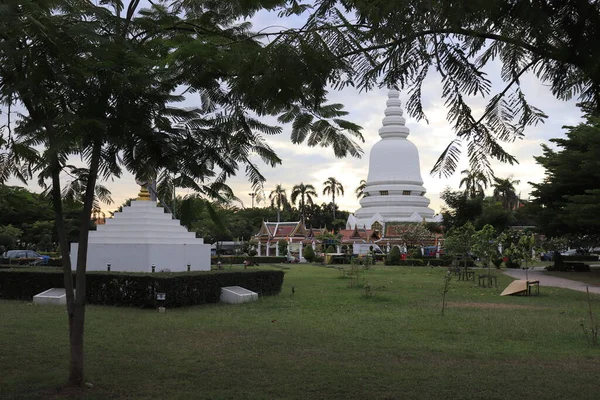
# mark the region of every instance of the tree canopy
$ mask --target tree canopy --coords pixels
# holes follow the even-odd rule
[[[555,97],[562,100],[577,99],[592,109],[600,111],[600,53],[600,9],[595,0],[537,0],[525,1],[503,0],[486,1],[406,0],[391,2],[387,0],[317,0],[310,5],[300,6],[293,0],[291,10],[306,11],[310,14],[304,26],[289,30],[278,38],[278,42],[295,43],[309,59],[316,49],[326,48],[330,53],[329,76],[335,89],[350,86],[368,90],[377,86],[398,86],[409,94],[406,107],[409,114],[418,119],[426,119],[421,95],[425,77],[437,73],[441,82],[441,94],[448,111],[447,117],[457,136],[447,147],[433,168],[432,173],[448,175],[456,170],[461,152],[467,151],[471,170],[491,172],[490,159],[511,163],[518,161],[503,149],[502,144],[522,138],[526,127],[543,121],[546,115],[526,98],[520,84],[524,74],[529,73],[548,86]],[[487,67],[494,61],[499,63],[501,88],[494,91]],[[473,96],[485,97],[489,100],[483,113],[475,110],[469,102]]]
[[[599,229],[600,201],[600,118],[588,116],[585,122],[578,125],[565,127],[566,138],[557,138],[549,140],[558,148],[556,150],[547,145],[542,144],[543,152],[542,156],[535,157],[537,163],[545,168],[545,176],[543,181],[539,183],[532,183],[533,188],[532,195],[534,199],[531,204],[532,212],[542,233],[550,237],[555,237],[565,235],[598,235]]]

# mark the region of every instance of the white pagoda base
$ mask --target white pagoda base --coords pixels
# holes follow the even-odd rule
[[[152,272],[152,265],[155,265],[155,273],[165,269],[174,272],[186,271],[189,263],[191,271],[210,271],[210,245],[204,244],[203,239],[195,237],[195,232],[189,232],[169,213],[165,213],[162,207],[157,207],[156,201],[139,200],[131,202],[131,207],[123,207],[123,211],[114,214],[114,218],[106,220],[106,225],[98,225],[96,231],[90,231],[87,258],[87,271],[107,271],[109,263],[111,271],[146,272]],[[78,243],[71,243],[71,258],[72,268],[76,270],[76,262],[78,247]]]

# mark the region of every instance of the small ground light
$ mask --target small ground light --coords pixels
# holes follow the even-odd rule
[[[156,298],[159,303],[159,309],[158,307],[159,312],[165,312],[166,310],[166,308],[164,306],[166,298],[166,293],[157,293],[156,296]]]
[[[109,261],[107,264],[107,271],[110,272],[111,270],[111,264]]]
[[[187,266],[187,271],[190,272],[191,270],[191,264],[188,263]]]
[[[154,273],[155,272],[155,268],[156,268],[155,264],[152,264],[151,268],[151,272]]]

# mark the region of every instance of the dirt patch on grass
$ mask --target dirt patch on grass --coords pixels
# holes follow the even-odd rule
[[[522,305],[499,303],[485,303],[463,302],[448,302],[446,306],[453,307],[473,308],[486,309],[541,309],[546,307],[533,306],[527,305]]]

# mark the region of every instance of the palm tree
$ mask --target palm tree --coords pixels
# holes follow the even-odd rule
[[[366,187],[366,182],[365,180],[361,180],[359,186],[355,189],[355,193],[357,197],[357,199],[360,199],[366,195],[367,194],[363,191]]]
[[[289,203],[287,198],[286,191],[279,183],[274,190],[269,194],[269,198],[271,202],[271,207],[277,207],[277,221],[280,222],[280,212],[282,208],[286,207]]]
[[[494,177],[494,184],[491,186],[494,188],[493,197],[502,203],[503,207],[506,211],[510,211],[516,209],[519,203],[519,197],[516,192],[515,185],[519,184],[521,180],[515,180],[510,177],[505,179]]]
[[[329,177],[323,184],[325,186],[323,190],[323,195],[327,195],[332,194],[333,214],[333,218],[335,221],[335,200],[336,192],[339,196],[339,194],[344,195],[344,189],[341,183],[337,179],[333,177]]]
[[[460,181],[459,188],[465,185],[465,193],[469,198],[473,199],[479,196],[484,196],[484,191],[490,183],[488,176],[484,172],[475,170],[464,170],[460,173],[466,176]]]
[[[291,195],[291,202],[295,203],[299,196],[299,206],[302,216],[302,221],[305,222],[305,208],[306,204],[313,205],[313,200],[312,196],[318,197],[315,189],[313,185],[309,184],[303,184],[302,181],[299,185],[295,185],[292,190]]]

